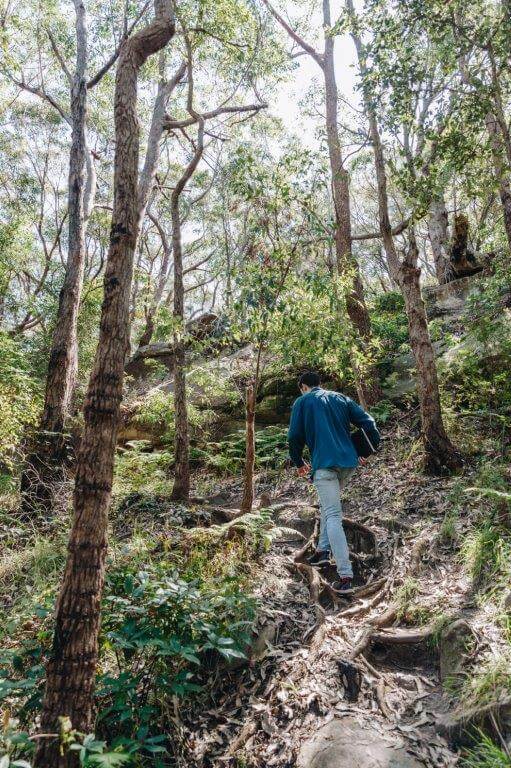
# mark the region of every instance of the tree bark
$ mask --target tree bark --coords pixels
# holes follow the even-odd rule
[[[497,119],[495,118],[494,114],[490,112],[485,116],[485,123],[489,137],[495,176],[499,189],[499,194],[502,207],[504,224],[509,247],[511,251],[511,183],[509,171],[506,167],[504,157],[505,156],[502,138]]]
[[[416,365],[416,377],[422,428],[422,436],[425,452],[425,470],[432,474],[441,474],[447,471],[453,471],[461,467],[463,462],[461,454],[448,438],[443,422],[440,399],[435,354],[429,332],[426,310],[422,296],[420,282],[421,269],[417,267],[418,252],[413,228],[410,228],[410,246],[407,256],[400,266],[399,281],[403,294],[408,322],[410,344]]]
[[[77,462],[74,496],[74,515],[65,570],[56,606],[55,629],[52,648],[46,671],[46,686],[41,721],[41,732],[46,733],[58,732],[59,717],[68,716],[74,728],[87,734],[93,730],[93,695],[97,660],[100,619],[100,604],[103,586],[107,543],[107,521],[118,427],[125,358],[129,345],[129,301],[138,222],[137,209],[137,186],[139,143],[139,125],[136,111],[138,71],[147,58],[165,46],[174,34],[175,24],[170,4],[163,0],[154,0],[155,17],[153,22],[122,44],[117,67],[114,102],[115,140],[114,179],[114,199],[109,250],[104,280],[104,295],[101,316],[99,341],[84,408],[84,431]],[[36,768],[58,768],[77,765],[76,752],[62,755],[58,739],[39,738],[35,761]]]
[[[77,339],[77,323],[82,288],[85,253],[86,212],[84,206],[86,186],[85,172],[88,150],[86,140],[87,70],[87,27],[85,6],[82,0],[75,0],[76,27],[76,64],[71,89],[71,119],[72,131],[69,164],[68,191],[68,254],[64,282],[60,292],[59,304],[50,352],[45,389],[44,407],[40,423],[27,457],[21,480],[22,513],[28,515],[38,511],[49,515],[53,510],[59,488],[64,478],[65,439],[63,433],[76,375],[78,362]]]
[[[363,44],[354,27],[351,33],[355,44],[362,81],[364,107],[368,120],[373,149],[377,182],[380,231],[391,276],[400,287],[404,298],[409,330],[410,344],[416,365],[418,394],[425,454],[425,470],[437,474],[447,470],[453,470],[461,466],[462,457],[446,435],[442,417],[435,356],[429,332],[426,311],[420,288],[420,270],[417,266],[418,252],[413,226],[409,227],[410,246],[406,258],[401,263],[395,246],[389,213],[385,157],[374,106],[366,82],[367,70]],[[354,8],[352,0],[346,0],[346,7],[354,20]]]
[[[371,338],[371,327],[369,314],[365,302],[364,291],[358,263],[352,252],[351,214],[349,180],[349,174],[343,162],[338,126],[338,92],[335,74],[334,51],[334,37],[329,34],[331,25],[330,0],[323,0],[323,17],[325,32],[325,46],[322,64],[325,88],[326,122],[326,129],[332,184],[332,192],[335,216],[335,231],[334,235],[336,260],[339,274],[349,276],[353,283],[346,293],[346,310],[352,325],[361,343],[368,343]],[[357,388],[360,401],[365,405],[375,404],[382,395],[375,368],[371,368],[357,380]]]
[[[174,327],[173,342],[175,350],[174,375],[175,436],[174,450],[175,454],[174,483],[171,499],[179,501],[188,501],[190,492],[189,441],[189,430],[187,409],[185,356],[186,342],[185,336],[183,262],[181,235],[181,222],[179,206],[180,196],[194,173],[202,157],[204,149],[204,117],[193,110],[193,73],[192,48],[188,38],[185,38],[187,47],[188,91],[187,107],[188,111],[198,124],[197,142],[193,156],[174,188],[171,197],[172,235],[174,266],[174,288],[173,307]]]
[[[449,261],[447,253],[448,245],[448,217],[443,196],[438,196],[430,202],[429,213],[428,228],[436,274],[439,284],[444,284],[448,282],[449,266]]]
[[[349,174],[344,165],[338,128],[338,92],[335,74],[334,51],[334,38],[331,34],[331,19],[330,0],[323,0],[322,4],[325,39],[324,53],[320,54],[296,33],[272,6],[269,0],[262,0],[269,11],[287,33],[307,54],[311,56],[321,69],[324,76],[326,116],[326,130],[330,164],[335,226],[334,236],[337,267],[340,274],[350,279],[351,285],[346,294],[346,309],[352,327],[357,337],[357,344],[369,343],[371,336],[370,318],[365,301],[359,266],[352,250],[351,213],[350,205]],[[361,403],[368,405],[375,403],[381,398],[382,392],[375,368],[371,366],[362,377],[357,377],[357,391]]]
[[[246,416],[246,439],[245,462],[243,485],[243,494],[240,509],[241,513],[245,514],[251,512],[254,500],[254,480],[255,458],[255,423],[256,401],[256,389],[254,384],[249,384],[246,388],[245,396]]]
[[[173,195],[171,200],[172,212],[172,233],[174,268],[174,281],[173,314],[175,326],[173,334],[174,356],[174,388],[175,432],[174,451],[175,455],[174,478],[174,484],[171,497],[173,500],[188,501],[190,490],[189,450],[189,430],[187,408],[185,347],[183,262],[181,236],[181,226],[179,208],[179,195]]]

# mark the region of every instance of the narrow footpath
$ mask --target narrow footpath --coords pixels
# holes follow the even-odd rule
[[[349,599],[339,598],[329,587],[336,574],[334,568],[313,569],[303,561],[312,551],[317,513],[314,489],[290,474],[276,485],[258,488],[264,505],[269,507],[280,533],[261,562],[256,596],[262,608],[249,662],[218,670],[210,701],[174,713],[181,737],[182,765],[199,766],[334,768],[411,768],[426,766],[442,768],[456,764],[457,758],[445,739],[449,726],[438,725],[446,718],[447,703],[440,680],[449,674],[449,657],[441,658],[437,626],[428,623],[429,611],[449,616],[449,622],[461,621],[472,604],[471,588],[453,557],[452,549],[442,541],[441,529],[454,480],[427,478],[417,472],[414,459],[395,459],[396,447],[387,440],[386,447],[366,468],[360,469],[345,493],[345,525],[355,568],[355,595]],[[422,608],[408,611],[412,592]],[[235,498],[238,488],[232,485],[223,496]],[[392,437],[399,441],[399,427]]]

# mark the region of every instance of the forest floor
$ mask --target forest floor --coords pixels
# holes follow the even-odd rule
[[[302,562],[311,551],[317,510],[313,487],[291,474],[271,482],[259,477],[259,493],[281,531],[253,571],[254,592],[259,604],[258,629],[248,664],[215,666],[207,697],[175,709],[175,722],[181,735],[181,764],[189,766],[296,766],[303,768],[410,768],[417,766],[454,766],[459,759],[444,737],[463,732],[457,725],[456,711],[470,706],[469,695],[456,703],[453,693],[465,684],[471,668],[481,669],[507,645],[497,627],[494,608],[479,597],[456,546],[471,527],[474,508],[460,490],[470,484],[472,469],[462,478],[432,478],[421,475],[406,427],[397,422],[387,433],[384,448],[367,466],[359,470],[344,494],[344,516],[355,568],[355,596],[336,600],[328,585],[336,573],[330,565],[318,572]],[[240,483],[229,481],[213,500],[231,509],[240,497]]]
[[[239,517],[242,482],[238,469],[213,471],[203,463],[193,471],[194,499],[189,506],[172,503],[166,491],[168,454],[123,447],[111,517],[111,539],[103,617],[102,674],[114,678],[136,717],[140,705],[131,703],[123,681],[133,679],[162,706],[149,734],[166,739],[166,761],[142,763],[191,768],[415,768],[419,767],[507,768],[511,715],[511,519],[507,491],[511,479],[504,431],[476,415],[457,428],[456,438],[469,458],[462,475],[434,479],[422,474],[417,412],[395,411],[383,429],[383,447],[367,466],[359,469],[344,492],[344,522],[355,572],[354,595],[340,598],[330,588],[336,568],[311,569],[304,560],[314,549],[318,512],[314,487],[291,471],[277,470],[283,455],[283,445],[268,453],[270,470],[258,472],[254,513]],[[9,666],[0,671],[0,694],[28,730],[39,707],[44,677],[40,661],[48,651],[52,633],[52,607],[64,563],[69,517],[67,505],[54,521],[13,525],[12,513],[5,511],[0,528],[4,545],[0,565],[0,635]],[[218,650],[198,650],[197,664],[184,663],[175,655],[160,662],[171,676],[183,669],[199,687],[176,695],[157,677],[152,639],[159,637],[155,601],[137,602],[132,586],[141,571],[150,573],[157,591],[160,577],[203,585],[186,604],[170,592],[161,627],[178,620],[184,643],[191,644],[200,595],[229,596],[256,607],[254,633],[246,632],[245,658],[227,658]],[[468,763],[458,749],[467,745],[478,726],[502,746],[497,757]],[[123,727],[115,713],[97,734],[111,743]],[[226,607],[216,623],[222,636],[238,618],[252,622],[253,612],[235,612],[223,624]],[[132,617],[140,616],[141,630],[152,632],[140,648],[127,642],[139,631]],[[112,653],[112,637],[126,641],[126,655]]]

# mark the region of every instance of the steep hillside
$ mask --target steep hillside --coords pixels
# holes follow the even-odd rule
[[[97,738],[109,745],[83,747],[86,761],[96,752],[106,761],[133,760],[135,765],[196,767],[383,768],[439,767],[505,768],[511,737],[511,477],[509,469],[509,388],[505,382],[507,295],[500,290],[490,303],[487,282],[484,289],[439,317],[439,300],[429,302],[446,381],[444,392],[449,428],[466,457],[463,471],[451,477],[429,478],[422,473],[420,427],[408,365],[388,371],[388,386],[397,390],[375,409],[384,437],[382,451],[358,472],[344,494],[345,525],[355,566],[355,595],[342,599],[331,589],[334,568],[312,569],[305,561],[315,542],[317,504],[313,487],[285,468],[286,436],[285,422],[295,378],[283,369],[267,377],[262,402],[257,435],[256,506],[252,513],[239,516],[245,444],[235,377],[251,352],[248,348],[192,362],[189,377],[197,396],[189,414],[193,428],[193,499],[188,506],[171,501],[172,377],[160,369],[130,386],[126,411],[131,414],[117,458],[97,694],[98,716]],[[4,552],[0,565],[2,667],[0,691],[7,715],[4,746],[14,757],[30,756],[29,730],[41,701],[44,662],[51,644],[52,606],[65,555],[69,514],[64,503],[53,521],[16,521],[7,507],[0,521]],[[480,343],[491,322],[493,343]]]

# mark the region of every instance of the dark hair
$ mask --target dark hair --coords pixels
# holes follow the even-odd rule
[[[298,384],[300,387],[303,385],[310,387],[314,387],[319,386],[320,382],[320,378],[319,374],[313,371],[309,371],[304,373],[299,377]]]

